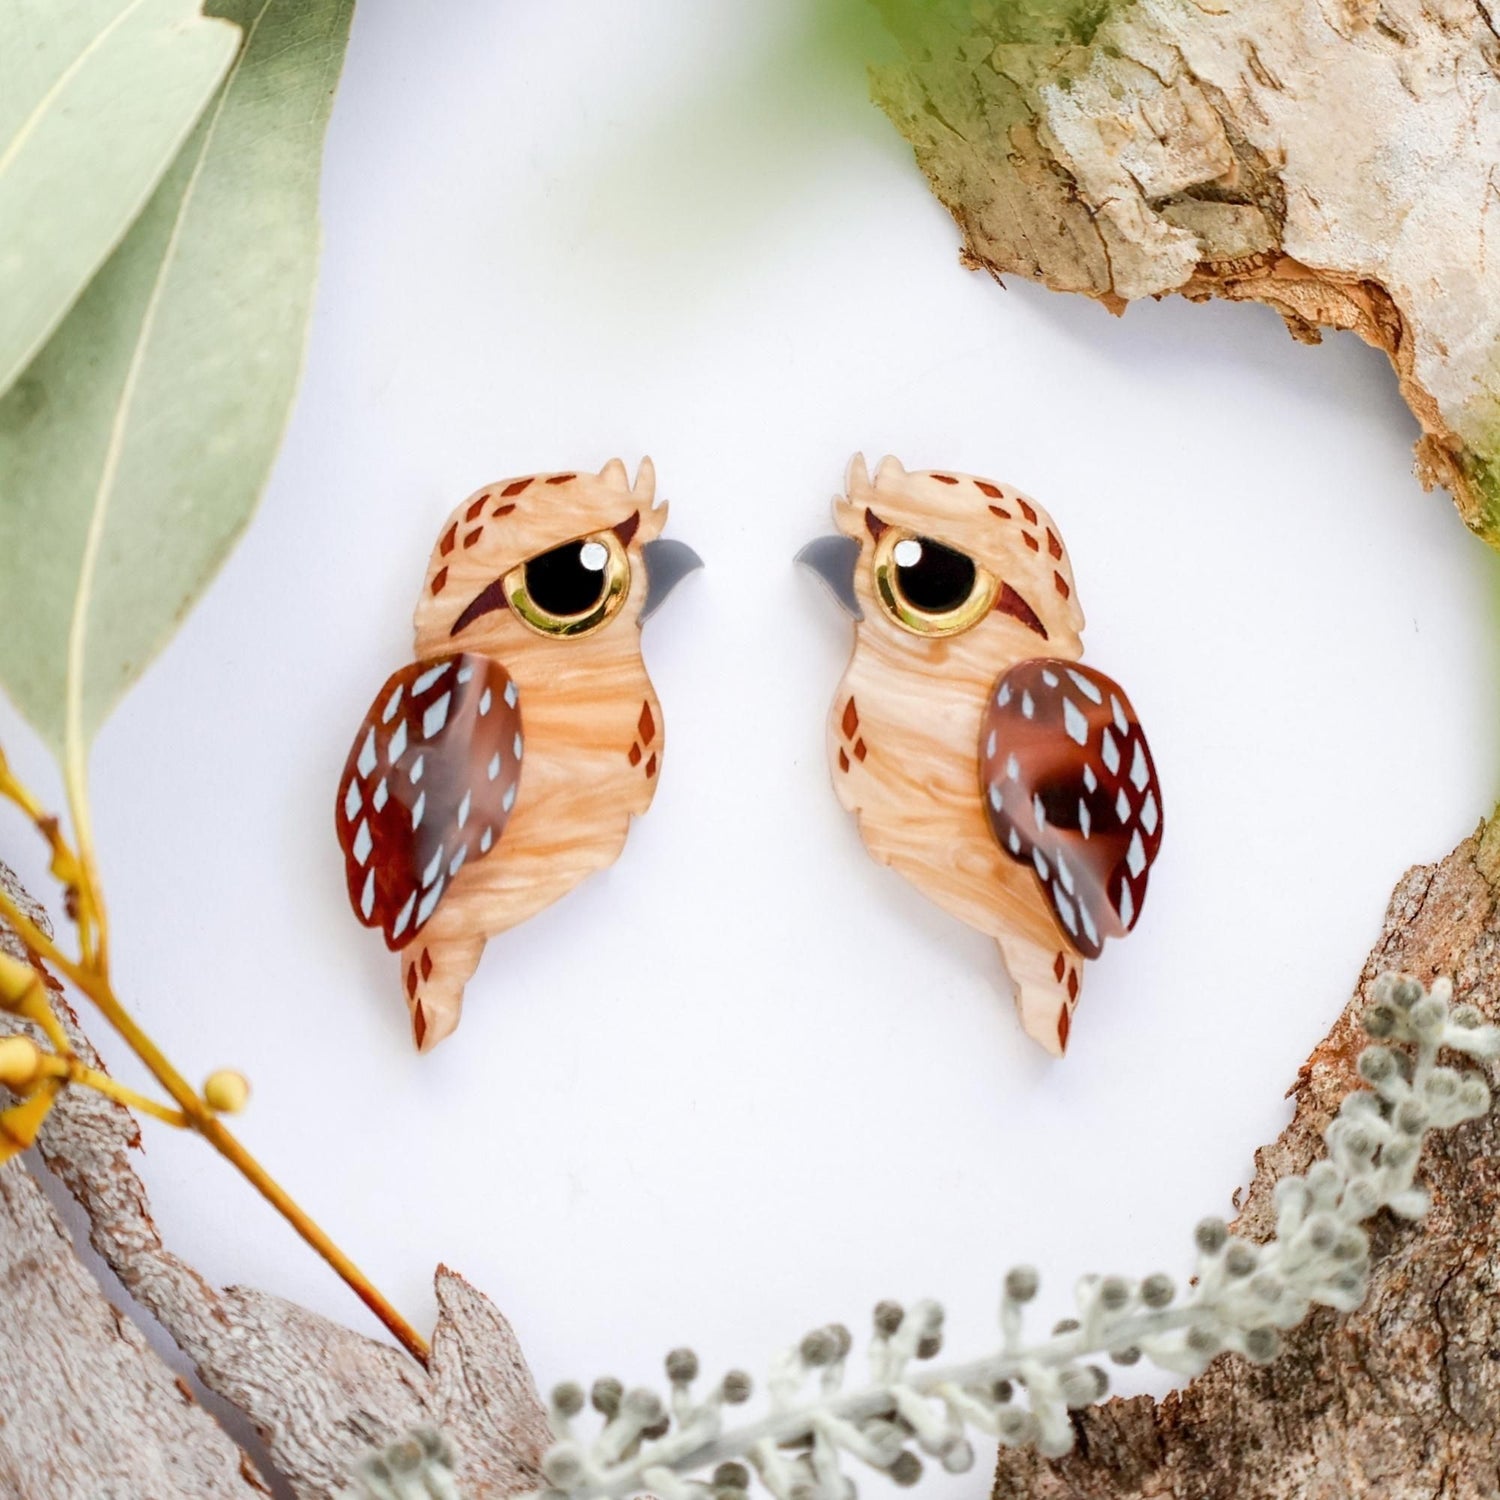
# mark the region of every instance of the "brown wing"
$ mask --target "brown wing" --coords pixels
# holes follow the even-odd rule
[[[430,919],[446,889],[466,861],[486,856],[499,840],[516,800],[524,748],[518,690],[503,666],[479,655],[453,654],[406,666],[386,681],[359,730],[340,781],[335,826],[344,855],[350,903],[364,925],[380,928],[391,951],[405,947]]]
[[[980,747],[981,794],[997,841],[1017,862],[1030,863],[1067,937],[1084,957],[1099,957],[1105,937],[1122,937],[1134,926],[1144,902],[1149,870],[1159,851],[1162,833],[1161,793],[1149,747],[1126,694],[1112,679],[1084,665],[1055,658],[1022,661],[998,679],[983,716]]]

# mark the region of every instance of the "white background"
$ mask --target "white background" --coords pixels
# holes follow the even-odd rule
[[[962,272],[956,233],[853,67],[810,62],[798,5],[362,3],[328,142],[323,273],[302,394],[262,512],[224,574],[100,739],[94,764],[98,834],[123,988],[150,1030],[191,1076],[234,1064],[255,1081],[245,1139],[420,1326],[439,1259],[484,1288],[515,1324],[541,1383],[608,1372],[653,1380],[670,1345],[760,1372],[779,1345],[834,1317],[860,1330],[876,1298],[940,1297],[955,1356],[988,1347],[1000,1274],[1017,1260],[1043,1267],[1049,1322],[1083,1270],[1185,1270],[1190,1226],[1248,1177],[1252,1149],[1279,1130],[1294,1069],[1342,1007],[1403,867],[1447,852],[1496,796],[1495,558],[1409,476],[1413,425],[1384,360],[1344,336],[1309,351],[1262,308],[1139,305],[1117,321],[1092,304]],[[1065,531],[1088,620],[1088,658],[1125,683],[1147,726],[1165,788],[1166,838],[1138,933],[1091,969],[1068,1060],[1053,1064],[1018,1031],[993,948],[871,862],[828,785],[823,719],[849,645],[849,625],[789,559],[828,524],[828,503],[854,448],[1008,480],[1036,494]],[[666,711],[669,745],[659,796],[616,867],[488,951],[458,1035],[427,1059],[413,1055],[393,961],[347,911],[331,806],[348,741],[378,684],[410,651],[409,621],[427,554],[451,505],[492,478],[654,456],[672,523],[709,563],[646,629],[645,651]],[[364,1311],[205,1146],[148,1124],[144,1171],[167,1242],[217,1281],[254,1283],[366,1328]],[[27,774],[54,790],[40,745],[5,706],[0,733]],[[932,1493],[982,1494],[982,1468]],[[35,888],[46,876],[27,845],[20,866]]]

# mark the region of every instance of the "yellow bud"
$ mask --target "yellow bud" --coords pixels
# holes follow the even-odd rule
[[[39,976],[31,964],[17,959],[0,949],[0,1006],[13,1006],[24,998],[38,981]]]
[[[208,1107],[216,1113],[225,1114],[237,1114],[246,1107],[250,1094],[250,1086],[248,1081],[241,1073],[230,1070],[218,1070],[209,1076],[204,1085],[203,1098]]]
[[[0,1083],[16,1092],[27,1090],[36,1082],[42,1068],[42,1052],[29,1038],[14,1035],[0,1038]]]
[[[22,1151],[28,1149],[34,1144],[37,1133],[55,1101],[56,1091],[44,1088],[0,1113],[0,1165]]]

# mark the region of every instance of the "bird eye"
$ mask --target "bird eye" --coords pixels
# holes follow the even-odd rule
[[[874,569],[877,596],[888,614],[902,627],[914,633],[929,636],[949,636],[971,628],[992,608],[996,594],[995,579],[968,555],[933,538],[898,530],[891,526],[876,541]]]
[[[505,594],[516,617],[539,634],[573,639],[599,629],[613,617],[629,592],[630,566],[625,546],[613,530],[570,541],[527,560],[505,576]]]

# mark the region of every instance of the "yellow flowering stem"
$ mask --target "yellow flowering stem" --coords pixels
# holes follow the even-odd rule
[[[81,988],[83,979],[87,977],[87,970],[65,955],[50,936],[18,907],[6,891],[0,888],[0,920],[16,934],[32,953],[64,975]]]
[[[177,1128],[192,1129],[192,1122],[184,1112],[170,1108],[121,1084],[102,1071],[89,1068],[74,1059],[43,1058],[41,1071],[45,1074],[60,1078],[71,1084],[85,1086],[131,1109],[139,1111]]]
[[[93,943],[84,942],[82,950],[85,962],[102,976],[109,975],[109,962],[107,918],[94,854],[87,788],[86,754],[77,727],[75,704],[70,696],[64,763],[64,781],[77,847],[80,934],[83,939],[89,926],[93,929]]]
[[[45,982],[42,975],[32,964],[19,960],[0,949],[0,1008],[22,1016],[38,1025],[57,1052],[65,1056],[72,1056],[71,1044],[47,999]]]
[[[41,1088],[18,1103],[0,1112],[0,1165],[34,1145],[37,1132],[55,1100],[59,1085],[49,1080]]]
[[[191,1128],[187,1116],[119,1083],[102,1071],[88,1067],[74,1057],[45,1053],[28,1037],[18,1034],[0,1036],[0,1085],[28,1099],[42,1082],[47,1084],[46,1094],[49,1100],[56,1094],[58,1085],[71,1084],[90,1088],[129,1108],[138,1110],[179,1128]]]
[[[107,979],[84,972],[79,986],[182,1111],[190,1127],[200,1134],[254,1186],[313,1250],[320,1255],[412,1356],[425,1365],[429,1355],[428,1344],[316,1222],[292,1198],[215,1114],[209,1105],[177,1071],[119,1001]]]
[[[103,913],[99,905],[97,884],[89,879],[82,862],[64,838],[59,820],[48,814],[28,788],[12,772],[4,753],[0,749],[0,797],[13,803],[35,826],[47,842],[52,854],[51,872],[64,887],[69,911],[78,926],[82,951],[86,963],[94,957],[94,933],[102,928]]]
[[[411,1355],[424,1366],[430,1354],[426,1341],[218,1118],[211,1104],[186,1081],[118,1000],[108,973],[107,923],[93,853],[87,797],[85,759],[70,716],[65,779],[77,844],[78,896],[76,917],[82,938],[82,962],[70,961],[40,927],[22,912],[6,893],[0,890],[0,919],[12,928],[34,954],[72,982],[88,998],[176,1104],[186,1127],[198,1132],[255,1187],[303,1239],[327,1263]],[[0,755],[5,777],[4,794],[27,810],[40,808],[11,774]],[[51,1082],[16,1108],[24,1113],[22,1124],[34,1130],[46,1112],[44,1107],[31,1119],[33,1101],[62,1085]],[[177,1125],[176,1114],[146,1100],[134,1105]],[[42,989],[33,993],[56,1027]],[[0,963],[0,1004],[5,1000],[4,963]],[[120,1088],[101,1074],[112,1095]],[[91,924],[95,937],[91,944],[84,935]],[[59,1052],[70,1053],[64,1034]],[[13,965],[18,962],[0,953],[0,958]],[[0,1140],[0,1162],[7,1156]]]
[[[37,989],[29,992],[15,1007],[15,1013],[34,1022],[43,1032],[57,1053],[64,1058],[71,1058],[73,1054],[72,1045],[46,998],[40,984]]]

